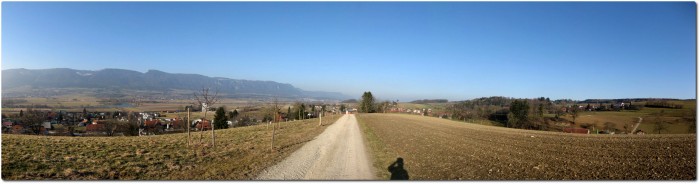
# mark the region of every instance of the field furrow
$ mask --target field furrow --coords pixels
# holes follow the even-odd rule
[[[399,157],[403,158],[406,169],[411,179],[426,180],[604,180],[696,180],[696,135],[588,135],[513,129],[472,124],[421,116],[394,114],[359,114],[358,120],[366,134],[370,133],[374,136],[367,136],[370,147],[375,156],[375,166],[382,166],[386,167]],[[384,168],[377,168],[384,171],[380,176],[387,177],[391,174]]]

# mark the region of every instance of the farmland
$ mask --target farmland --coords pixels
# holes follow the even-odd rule
[[[575,134],[514,129],[466,123],[434,118],[410,115],[390,114],[358,114],[357,118],[366,139],[379,178],[390,178],[386,168],[399,157],[403,158],[404,166],[412,180],[696,180],[696,135],[681,134],[661,135],[597,135]]]
[[[517,125],[510,125],[525,129],[535,129],[562,132],[564,128],[584,128],[594,132],[622,134],[634,133],[640,130],[648,134],[687,134],[696,132],[696,99],[683,100],[673,99],[666,99],[662,100],[650,98],[644,99],[620,99],[573,101],[559,100],[551,101],[543,97],[532,99],[518,99],[503,97],[484,97],[465,101],[439,104],[428,104],[433,106],[433,113],[429,113],[430,116],[447,118],[472,123],[500,126],[507,126],[509,121],[508,115],[511,111],[510,107],[515,101],[519,100],[528,102],[526,118]],[[423,104],[413,105],[401,104],[402,107],[428,107]],[[632,127],[641,122],[636,130]],[[577,109],[574,114],[574,106]],[[446,108],[441,109],[440,105]]]
[[[640,110],[608,111],[596,112],[597,111],[587,112],[582,112],[576,120],[576,125],[588,124],[593,125],[598,129],[604,129],[606,123],[608,122],[613,124],[613,129],[623,130],[623,126],[626,124],[633,124],[637,122],[641,116],[642,121],[638,128],[647,133],[657,134],[660,132],[654,131],[654,123],[661,122],[669,127],[665,130],[661,131],[661,134],[681,134],[694,133],[695,131],[691,126],[696,123],[694,119],[696,108],[695,100],[690,101],[672,101],[672,103],[683,105],[683,108],[679,109],[663,108],[644,108]],[[570,121],[572,120],[571,116],[565,116],[562,118]]]
[[[4,103],[4,105],[13,106],[38,106],[34,109],[47,110],[63,110],[71,112],[80,112],[85,108],[91,111],[174,111],[179,110],[184,111],[185,106],[196,104],[194,100],[163,99],[153,100],[144,100],[137,105],[129,99],[125,98],[120,99],[100,98],[88,95],[67,95],[52,97],[39,97],[17,98],[12,98],[2,99],[6,102],[14,100],[20,102],[12,103]],[[271,104],[273,102],[250,99],[238,99],[224,98],[218,103],[221,105],[234,108],[237,107],[241,108],[246,107],[258,107]],[[26,108],[13,108],[3,107],[3,113],[17,113],[21,110],[26,110]],[[124,102],[122,106],[111,104],[104,104],[100,102],[108,100],[120,100]]]
[[[280,123],[275,135],[275,152],[270,149],[271,128],[264,124],[246,127],[217,130],[216,147],[210,148],[210,132],[205,132],[200,144],[200,132],[192,133],[193,146],[187,146],[187,133],[151,136],[131,137],[64,137],[2,134],[2,180],[37,180],[54,179],[87,180],[108,179],[131,180],[201,180],[208,179],[231,180],[244,180],[251,179],[259,172],[283,159],[322,132],[327,126],[318,127],[318,118],[309,120]],[[324,119],[324,124],[329,125],[336,121],[341,115],[334,115]]]

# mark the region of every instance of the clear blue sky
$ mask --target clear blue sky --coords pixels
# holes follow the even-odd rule
[[[477,2],[383,2],[287,2],[283,3],[221,2],[192,3],[188,2],[2,2],[2,69],[23,68],[33,69],[66,68],[93,70],[108,68],[129,69],[144,72],[151,68],[172,73],[195,73],[209,76],[256,80],[269,80],[291,84],[303,89],[341,92],[359,98],[363,91],[372,91],[379,99],[398,99],[402,101],[426,98],[445,98],[451,100],[463,100],[486,96],[505,96],[522,98],[549,97],[553,99],[568,98],[572,99],[645,97],[696,98],[696,4],[692,2],[538,2],[483,3]]]

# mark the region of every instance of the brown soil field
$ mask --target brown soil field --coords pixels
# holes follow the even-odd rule
[[[358,114],[357,118],[363,131],[380,178],[389,178],[387,167],[400,157],[404,159],[404,167],[411,180],[696,180],[696,136],[692,134],[638,135],[589,135],[514,129],[465,123],[441,119],[411,115],[391,114]]]
[[[250,180],[266,168],[279,162],[321,133],[342,115],[334,115],[324,119],[324,126],[318,126],[318,119],[280,123],[275,135],[275,148],[273,152],[270,146],[272,127],[265,124],[245,127],[216,130],[216,148],[209,147],[211,135],[209,131],[204,132],[203,139],[199,141],[200,132],[192,132],[193,146],[187,146],[187,133],[133,137],[68,137],[2,134],[2,180],[9,180]]]

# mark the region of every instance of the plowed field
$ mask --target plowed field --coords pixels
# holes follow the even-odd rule
[[[696,180],[696,134],[650,135],[593,135],[523,130],[464,123],[442,119],[411,115],[389,114],[360,114],[356,117],[367,138],[371,152],[374,157],[374,166],[378,169],[380,178],[388,178],[389,174],[387,167],[399,157],[404,158],[404,166],[411,180],[590,180]]]

